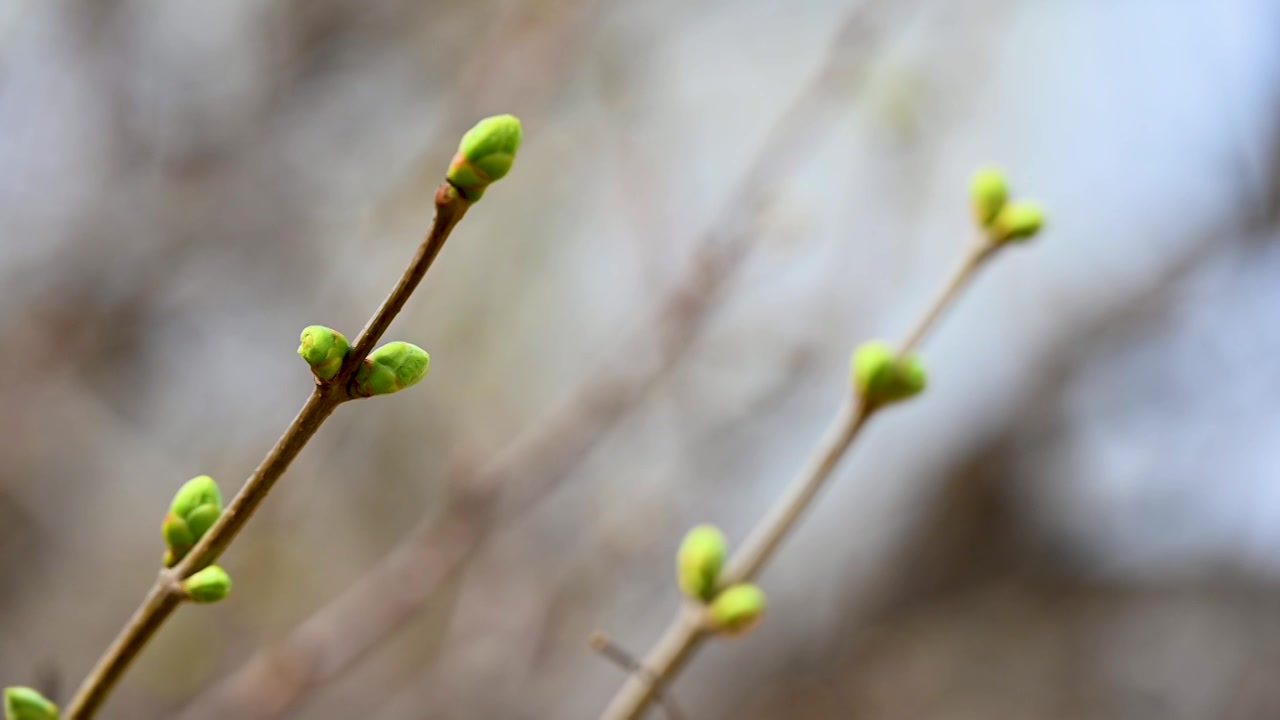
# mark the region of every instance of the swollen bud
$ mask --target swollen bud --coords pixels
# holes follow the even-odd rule
[[[57,720],[59,716],[59,711],[56,705],[35,690],[27,687],[9,687],[4,690],[4,713],[5,720]]]
[[[428,373],[430,356],[421,348],[406,342],[395,341],[375,349],[362,363],[352,380],[351,389],[352,394],[361,397],[389,394],[416,384]]]
[[[176,493],[170,507],[170,512],[179,517],[184,518],[197,508],[206,505],[221,507],[222,500],[220,491],[215,481],[209,475],[202,475],[187,481]]]
[[[522,139],[521,122],[513,115],[505,114],[483,119],[464,135],[446,176],[448,181],[469,201],[474,202],[479,200],[490,183],[499,180],[508,173]]]
[[[988,227],[1004,207],[1008,199],[1008,187],[1004,175],[999,169],[988,166],[976,170],[970,181],[970,201],[975,221],[983,228]]]
[[[162,535],[168,548],[162,561],[166,567],[171,567],[181,560],[215,523],[222,513],[222,498],[216,483],[211,477],[205,475],[194,478],[183,485],[176,494],[162,523]]]
[[[311,367],[314,375],[321,380],[330,380],[337,374],[349,349],[348,341],[340,332],[320,325],[311,325],[302,331],[297,352]]]
[[[711,629],[717,632],[730,635],[742,634],[751,629],[760,619],[765,609],[765,595],[759,587],[753,584],[738,584],[728,588],[715,597],[708,608],[707,621]]]
[[[221,600],[229,594],[231,587],[231,580],[228,574],[219,566],[211,565],[197,572],[182,582],[183,589],[188,599],[197,603],[213,603]]]
[[[695,527],[687,533],[678,551],[677,558],[677,578],[680,589],[690,598],[708,602],[714,595],[726,554],[726,540],[717,527],[703,524]]]
[[[1034,237],[1041,229],[1044,223],[1044,214],[1042,209],[1039,205],[1029,202],[1019,202],[1006,205],[997,216],[989,228],[992,241],[1000,243],[1004,242],[1024,240]]]
[[[926,375],[923,367],[914,356],[900,357],[887,343],[872,340],[861,345],[854,351],[851,361],[851,371],[853,384],[860,397],[870,406],[878,406],[906,399],[920,393],[926,387]]]

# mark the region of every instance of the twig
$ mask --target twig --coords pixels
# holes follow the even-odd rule
[[[589,639],[589,645],[604,657],[628,672],[644,676],[650,676],[649,671],[635,659],[624,649],[615,643],[605,633],[595,632]],[[673,700],[655,686],[654,696],[656,700],[663,708],[670,720],[683,720],[684,716]],[[646,677],[650,681],[656,683],[656,678]]]
[[[66,708],[65,715],[68,720],[82,720],[92,717],[132,661],[181,602],[179,582],[215,561],[240,531],[297,455],[337,406],[351,397],[347,387],[357,368],[380,338],[427,272],[452,230],[470,205],[445,181],[437,190],[435,196],[436,213],[430,229],[399,281],[358,337],[339,372],[332,381],[319,383],[301,410],[215,523],[177,566],[162,572],[143,602],[82,684]]]
[[[876,408],[860,401],[855,394],[850,394],[810,457],[778,500],[758,523],[729,561],[721,579],[722,588],[753,579],[805,510]],[[642,662],[647,673],[632,675],[615,696],[602,716],[602,720],[636,720],[655,698],[656,689],[669,681],[692,656],[706,636],[701,607],[686,603]],[[988,242],[979,242],[969,250],[941,292],[900,347],[903,353],[914,347],[925,335],[959,291],[997,247]]]
[[[304,690],[337,676],[407,621],[485,540],[496,521],[498,490],[517,495],[508,506],[512,515],[526,511],[544,497],[626,416],[629,409],[677,363],[698,337],[719,296],[751,251],[755,219],[765,207],[770,190],[818,144],[812,141],[796,148],[795,137],[819,138],[834,123],[845,106],[835,100],[840,90],[852,85],[877,47],[876,34],[889,23],[877,15],[880,10],[906,11],[910,3],[863,2],[850,12],[833,38],[826,59],[780,118],[709,230],[699,238],[699,248],[686,272],[659,305],[653,317],[622,342],[613,356],[565,402],[478,470],[462,470],[449,482],[456,492],[441,519],[424,520],[341,595],[302,623],[283,642],[258,652],[246,665],[189,704],[182,720],[220,717],[246,706],[273,708],[268,717],[279,717]],[[658,358],[637,369],[635,358],[651,357],[656,343]]]

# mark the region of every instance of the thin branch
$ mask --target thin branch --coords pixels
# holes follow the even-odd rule
[[[807,508],[877,407],[863,403],[850,393],[812,454],[781,496],[758,523],[728,562],[721,581],[723,587],[753,579]],[[614,697],[602,716],[603,720],[633,720],[639,718],[655,697],[656,690],[670,681],[690,658],[706,637],[701,607],[686,603],[641,664],[645,672],[633,674]],[[904,353],[919,342],[985,259],[991,256],[996,246],[984,242],[975,244],[966,254],[935,302],[931,304],[900,348]]]
[[[442,183],[435,195],[436,210],[432,225],[413,258],[394,288],[358,337],[341,370],[332,381],[319,383],[301,410],[211,528],[177,566],[163,571],[141,605],[84,681],[66,708],[65,715],[68,720],[84,720],[93,716],[135,657],[181,602],[179,582],[215,561],[244,526],[296,456],[339,404],[351,398],[347,386],[355,371],[404,305],[430,267],[452,230],[461,219],[469,205],[448,183]]]
[[[623,648],[615,643],[605,633],[595,632],[589,639],[589,644],[592,649],[627,672],[647,675],[648,671]],[[663,708],[670,720],[683,720],[684,716],[672,699],[659,689],[655,689],[654,693],[656,700]],[[650,677],[650,681],[656,680]]]
[[[333,601],[312,615],[277,645],[259,651],[243,667],[188,704],[183,720],[218,717],[248,705],[273,708],[269,717],[280,717],[304,690],[334,678],[412,618],[437,589],[462,568],[465,561],[488,538],[491,528],[508,525],[497,518],[498,491],[516,495],[506,504],[512,516],[526,511],[548,495],[670,370],[694,344],[721,295],[752,250],[757,221],[778,181],[820,145],[815,141],[796,146],[794,137],[822,138],[847,109],[840,93],[855,84],[879,45],[876,41],[893,24],[880,11],[908,12],[911,2],[862,2],[853,9],[836,32],[821,65],[781,115],[714,222],[698,241],[699,247],[681,278],[663,298],[652,318],[626,337],[607,361],[563,403],[479,469],[459,471],[450,483],[455,493],[442,519],[426,519]],[[650,363],[637,366],[636,358],[651,357],[657,355]]]
[[[998,246],[980,237],[975,239],[973,247],[960,264],[956,266],[936,297],[900,346],[901,353],[906,354],[913,352],[922,340],[930,328],[934,326],[981,263],[985,261]]]

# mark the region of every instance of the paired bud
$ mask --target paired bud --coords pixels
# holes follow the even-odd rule
[[[448,170],[447,179],[467,201],[475,202],[479,200],[490,183],[499,180],[508,173],[521,142],[522,134],[520,121],[512,115],[504,114],[483,119],[464,135]]]
[[[211,565],[197,572],[182,582],[182,587],[188,599],[197,603],[212,603],[222,600],[229,594],[231,587],[231,580],[228,574],[219,566]]]
[[[677,578],[680,589],[689,597],[704,602],[710,601],[714,595],[726,555],[726,542],[724,536],[716,527],[704,524],[695,527],[686,534],[677,554]]]
[[[708,607],[707,614],[707,622],[709,627],[716,632],[729,635],[738,635],[746,632],[756,625],[764,613],[766,602],[764,592],[754,584],[744,583],[731,586],[718,594]]]
[[[851,361],[851,371],[853,384],[860,397],[870,406],[878,406],[910,398],[923,390],[926,385],[926,372],[916,357],[912,355],[901,357],[886,343],[879,341],[862,343],[854,352]]]
[[[162,560],[167,568],[177,564],[216,522],[222,513],[222,498],[216,483],[211,477],[205,475],[194,478],[183,485],[176,494],[162,524],[162,535],[168,548]]]
[[[1041,229],[1044,223],[1044,214],[1042,209],[1039,205],[1029,202],[1017,202],[1005,206],[995,218],[989,229],[990,236],[993,241],[999,243],[1026,240],[1035,236]]]
[[[59,716],[59,711],[56,705],[47,699],[36,690],[26,687],[9,687],[4,689],[4,720],[57,720]]]
[[[1037,204],[1029,202],[1009,202],[1009,189],[1003,173],[997,168],[988,166],[978,169],[971,178],[969,189],[971,207],[977,224],[986,231],[987,236],[992,243],[1002,243],[1029,239],[1038,233],[1044,222],[1043,211]]]
[[[330,328],[313,324],[302,331],[297,352],[311,367],[313,373],[318,379],[325,380],[332,379],[340,369],[343,361],[349,350],[348,340],[339,332]]]
[[[416,384],[428,373],[430,357],[423,349],[409,343],[396,341],[377,348],[363,361],[352,380],[351,389],[352,394],[361,397],[389,394]]]
[[[1004,175],[997,167],[985,166],[976,171],[970,181],[970,200],[974,217],[979,226],[985,228],[990,226],[1005,205],[1008,199],[1008,187]]]

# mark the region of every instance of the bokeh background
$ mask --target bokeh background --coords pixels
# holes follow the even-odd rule
[[[307,397],[311,379],[294,352],[300,327],[323,322],[355,334],[397,277],[430,219],[431,197],[461,133],[486,114],[517,113],[527,137],[515,169],[472,210],[391,332],[432,352],[431,376],[409,393],[345,406],[328,422],[224,559],[237,584],[229,602],[180,612],[139,659],[102,713],[103,718],[591,718],[624,678],[585,644],[594,629],[641,655],[676,609],[671,556],[688,526],[710,520],[740,540],[801,462],[841,399],[850,347],[869,336],[900,337],[962,250],[970,229],[964,186],[975,165],[994,161],[1051,210],[1051,231],[988,268],[923,349],[933,385],[922,399],[879,417],[762,577],[772,612],[750,637],[706,647],[671,692],[689,718],[1255,719],[1280,715],[1280,329],[1280,6],[1269,0],[1069,2],[1065,0],[715,0],[707,2],[324,0],[6,0],[0,3],[0,497],[0,683],[37,685],[65,700],[147,590],[162,550],[158,524],[174,488],[198,473],[236,489]]]

